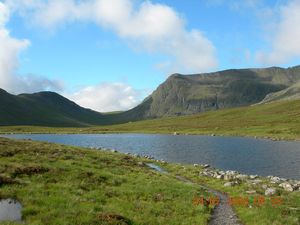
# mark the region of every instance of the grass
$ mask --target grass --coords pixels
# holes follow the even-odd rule
[[[82,225],[101,224],[148,224],[188,224],[206,224],[210,214],[210,207],[194,206],[192,202],[193,197],[200,194],[206,196],[206,192],[196,185],[187,185],[170,176],[153,171],[143,164],[139,163],[139,159],[120,154],[39,142],[11,140],[0,138],[0,199],[13,198],[21,202],[23,206],[22,214],[25,224],[78,224]]]
[[[196,206],[192,204],[194,196],[204,196],[207,200],[210,195],[196,183],[228,193],[231,197],[242,197],[253,198],[257,196],[261,196],[263,192],[260,186],[250,186],[244,182],[237,186],[231,187],[223,187],[224,181],[198,175],[202,168],[189,165],[156,163],[169,173],[162,174],[148,168],[144,163],[153,161],[121,154],[40,142],[13,140],[0,138],[0,199],[11,198],[16,199],[22,203],[23,207],[22,213],[25,224],[101,224],[105,225],[114,224],[145,224],[149,225],[170,224],[174,225],[179,224],[206,224],[210,215],[211,207],[200,205]],[[289,193],[281,190],[277,193],[283,200],[283,204],[274,206],[269,203],[259,206],[248,207],[244,206],[235,206],[238,215],[244,224],[251,225],[277,225],[281,224],[298,225],[300,221],[299,209],[300,205],[300,192]],[[188,184],[176,179],[175,175],[180,175],[192,180],[195,184]],[[256,195],[245,194],[248,189],[253,189],[257,191]],[[262,178],[263,183],[270,185],[267,180]]]
[[[278,192],[276,196],[268,197],[264,197],[264,191],[261,187],[262,184],[266,184],[270,187],[275,186],[269,182],[266,178],[258,178],[262,180],[261,185],[250,185],[244,181],[239,185],[231,187],[224,187],[224,183],[229,181],[219,180],[214,178],[199,176],[199,172],[201,168],[190,165],[170,164],[164,165],[160,165],[174,175],[178,175],[186,177],[196,183],[203,184],[209,187],[226,193],[233,199],[239,199],[241,198],[250,200],[248,206],[236,204],[233,204],[234,208],[242,222],[247,225],[284,225],[282,224],[296,225],[300,225],[300,193],[299,191],[291,193],[285,191],[277,188]],[[283,204],[273,205],[271,201],[278,196]],[[254,204],[254,198],[262,198],[265,202],[262,204]],[[257,194],[246,194],[247,190],[256,190]]]
[[[231,109],[222,110],[187,116],[173,117],[142,121],[110,126],[103,126],[79,128],[57,128],[25,126],[9,127],[0,127],[0,133],[88,133],[157,133],[172,134],[176,132],[180,134],[198,134],[209,135],[213,134],[217,135],[236,136],[254,136],[266,138],[292,140],[300,140],[300,100],[286,101]]]

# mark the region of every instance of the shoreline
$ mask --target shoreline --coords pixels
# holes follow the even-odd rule
[[[117,149],[111,148],[111,149],[104,147],[82,147],[88,149],[101,151],[105,151],[118,152],[118,153],[127,155],[139,158],[144,158],[148,160],[153,160],[154,162],[161,163],[175,164],[186,165],[197,165],[201,167],[205,167],[209,164],[193,163],[169,162],[169,161],[162,159],[158,159],[151,155],[144,155],[132,153],[121,151]],[[96,134],[74,133],[47,133],[49,134],[41,133],[29,133],[9,134],[5,135],[0,133],[0,137],[9,138],[9,139],[18,140],[27,140],[36,142],[40,142],[42,141],[31,139],[30,137],[28,138],[22,138],[20,139],[12,137],[8,137],[11,135],[94,135]],[[211,137],[211,138],[218,137],[222,137],[243,138],[256,139],[262,141],[274,141],[269,139],[256,138],[252,137],[230,136],[221,136],[213,135],[215,136],[207,135],[200,135],[198,136]],[[263,178],[272,177],[276,177],[282,179],[282,181],[287,180],[291,180],[300,181],[300,179],[296,178],[287,178],[287,177],[269,174],[267,175],[259,175],[255,174],[257,176]],[[227,169],[216,168],[209,165],[210,168],[214,170],[214,172],[216,172],[220,171],[222,173],[218,175],[224,175],[224,171]],[[43,141],[41,142],[46,142],[50,144],[60,144],[68,146],[80,147],[82,146],[70,145],[66,144],[47,141]],[[254,174],[252,174],[246,173],[245,174],[237,170],[230,170],[230,169],[226,171],[235,171],[237,174],[250,176]],[[104,133],[107,134],[144,134],[148,135],[145,133]],[[156,134],[159,135],[164,135],[173,136],[172,134]],[[175,136],[179,136],[181,135],[177,135]],[[187,135],[183,135],[181,136],[185,136]]]
[[[207,190],[216,190],[227,196],[227,200],[220,195],[221,205],[205,221],[212,222],[215,218],[222,218],[226,209],[224,205],[228,206],[228,199],[242,198],[250,201],[248,205],[233,205],[233,209],[244,224],[254,224],[258,221],[262,224],[268,222],[281,221],[283,225],[288,221],[296,221],[288,224],[297,224],[299,206],[298,202],[300,191],[300,181],[295,180],[292,185],[293,191],[288,190],[291,188],[290,180],[282,178],[245,175],[235,171],[223,171],[206,164],[192,164],[174,163],[155,159],[150,155],[144,155],[120,152],[113,149],[78,147],[42,141],[20,140],[5,138],[0,138],[3,156],[7,158],[2,163],[9,165],[14,161],[14,169],[8,166],[3,168],[7,168],[6,181],[10,188],[3,189],[3,196],[11,196],[18,191],[17,199],[26,206],[36,206],[36,202],[31,200],[26,194],[34,189],[39,190],[41,182],[48,187],[49,179],[53,182],[50,191],[55,194],[62,184],[68,190],[64,195],[71,201],[77,201],[77,192],[70,191],[76,187],[80,193],[87,197],[96,191],[97,195],[93,196],[91,203],[97,205],[97,197],[102,189],[97,188],[100,184],[108,186],[103,193],[106,200],[110,199],[114,193],[119,193],[116,197],[123,199],[124,194],[132,193],[133,188],[127,189],[128,185],[134,187],[139,184],[144,194],[145,183],[152,185],[145,196],[150,196],[146,204],[151,208],[148,202],[156,201],[165,196],[161,188],[165,187],[167,191],[174,191],[178,194],[171,194],[173,200],[176,195],[176,201],[180,203],[189,199],[190,207],[195,210],[197,206],[192,205],[194,197],[204,197],[207,201],[212,195]],[[152,163],[168,173],[150,172],[146,163]],[[27,215],[25,221],[32,219],[40,219],[44,214],[48,215],[48,210],[38,212],[41,214]],[[47,193],[37,191],[33,193],[39,200],[42,196],[43,201],[48,201],[49,197]],[[271,199],[280,198],[284,204],[279,207],[271,204]],[[127,214],[122,211],[117,213],[137,220],[134,214]],[[88,212],[90,208],[82,204],[77,210]],[[254,198],[267,200],[260,205],[255,205]],[[288,209],[290,213],[287,219],[280,217]],[[142,200],[138,197],[141,192],[137,191],[134,196],[137,201]],[[183,188],[195,190],[192,196],[189,191],[183,191]],[[111,192],[109,184],[113,186],[115,191]],[[61,168],[61,173],[57,173],[57,168]],[[191,185],[185,181],[190,181],[196,185]],[[232,220],[232,213],[228,213],[229,217]],[[21,174],[31,174],[31,176],[25,176]],[[22,185],[14,185],[14,181]],[[117,203],[113,198],[111,203]],[[27,163],[34,159],[34,163]],[[60,175],[65,172],[69,175]],[[117,180],[114,176],[120,176]],[[127,209],[127,203],[123,206]],[[18,175],[16,180],[14,174]],[[148,181],[153,178],[153,182]],[[166,201],[164,205],[170,203]],[[181,215],[176,212],[176,216]],[[254,215],[249,218],[249,214]],[[203,208],[199,206],[198,210]]]
[[[111,131],[107,132],[103,131],[99,132],[53,132],[38,132],[40,131],[34,132],[1,132],[0,130],[0,135],[52,135],[50,134],[57,135],[91,135],[96,134],[100,135],[109,134],[129,134],[162,135],[183,136],[193,136],[220,137],[231,138],[229,137],[236,138],[247,138],[261,140],[267,140],[276,142],[279,141],[297,142],[300,141],[300,138],[291,138],[273,137],[269,136],[245,135],[224,134],[210,133],[192,133],[176,132],[172,133],[168,132],[156,132],[148,131],[150,132],[126,131]]]

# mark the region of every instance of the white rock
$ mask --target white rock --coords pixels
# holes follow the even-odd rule
[[[271,183],[278,183],[282,180],[278,177],[271,177],[270,180]]]
[[[248,177],[249,176],[244,174],[240,174],[235,177],[242,180],[246,180]]]
[[[229,187],[234,186],[234,183],[232,182],[228,182],[224,184],[224,187]]]
[[[265,192],[265,195],[268,196],[275,195],[276,193],[276,189],[272,188],[267,188]]]
[[[224,179],[224,175],[220,174],[222,175],[217,175],[216,178],[219,179]]]
[[[258,175],[250,175],[250,177],[249,175],[250,179],[254,179],[258,178]]]
[[[293,186],[289,183],[287,182],[283,182],[285,183],[282,183],[278,186],[281,187],[286,191],[291,192],[295,191],[294,190]]]

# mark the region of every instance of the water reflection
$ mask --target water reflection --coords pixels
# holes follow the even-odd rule
[[[21,204],[17,201],[11,199],[7,199],[5,200],[1,200],[0,203],[0,221],[16,221],[20,222],[22,220],[22,216],[21,212],[22,208]]]

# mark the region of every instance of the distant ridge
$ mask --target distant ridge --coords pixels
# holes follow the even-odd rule
[[[42,92],[31,94],[12,95],[0,88],[0,125],[27,125],[50,126],[79,126],[106,125],[123,123],[147,119],[173,116],[194,114],[203,112],[236,107],[281,100],[300,98],[300,66],[285,69],[278,67],[273,67],[262,69],[234,69],[210,73],[187,75],[175,74],[171,76],[140,104],[132,109],[124,112],[118,112],[102,114],[89,109],[84,108],[56,93],[52,92]]]
[[[41,92],[33,94],[27,94],[13,95],[8,93],[4,90],[0,88],[0,125],[29,125],[52,126],[86,126],[103,123],[104,119],[103,115],[89,109],[82,108],[73,102],[54,92]]]

